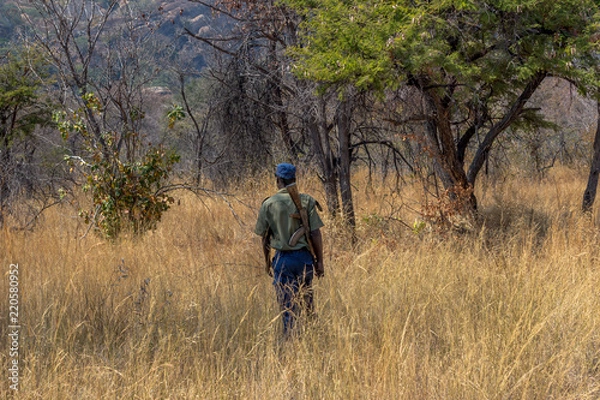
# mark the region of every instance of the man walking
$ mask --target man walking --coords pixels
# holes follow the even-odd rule
[[[266,258],[269,262],[267,266],[269,274],[273,275],[277,299],[282,311],[284,337],[288,337],[293,331],[296,319],[302,312],[313,314],[313,298],[312,281],[314,275],[321,278],[324,274],[322,238],[320,228],[324,225],[317,212],[318,204],[315,199],[306,194],[299,195],[296,200],[300,199],[300,208],[296,205],[290,193],[295,189],[296,169],[293,165],[287,163],[277,164],[275,175],[278,191],[264,201],[259,211],[258,219],[254,231],[263,238],[262,243]],[[270,248],[274,248],[276,252],[272,262],[270,258]],[[309,218],[304,218],[308,226],[302,224],[302,212]]]

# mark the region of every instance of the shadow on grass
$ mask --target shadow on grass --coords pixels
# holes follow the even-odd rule
[[[532,240],[536,246],[543,244],[549,233],[553,220],[551,216],[532,207],[525,207],[521,205],[493,205],[480,210],[478,220],[483,232],[483,237],[487,242],[492,241],[497,245],[514,239]]]

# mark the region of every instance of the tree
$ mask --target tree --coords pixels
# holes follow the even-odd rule
[[[588,182],[584,194],[582,204],[582,210],[585,212],[591,212],[593,204],[595,200],[600,172],[600,101],[596,102],[597,108],[597,122],[596,131],[594,136],[593,149],[593,155],[588,178]]]
[[[297,75],[328,85],[350,84],[359,89],[384,91],[406,85],[416,89],[415,103],[422,103],[421,115],[413,114],[411,120],[420,120],[420,138],[431,157],[437,176],[450,196],[461,209],[464,204],[464,196],[468,197],[466,212],[476,208],[476,200],[472,190],[479,172],[486,161],[496,139],[511,126],[526,121],[531,125],[542,119],[525,105],[547,75],[558,76],[576,83],[582,91],[596,86],[597,78],[593,68],[598,42],[599,4],[590,0],[562,2],[546,0],[530,3],[500,0],[487,1],[439,0],[413,2],[341,0],[287,0],[304,18],[302,42],[295,50]]]
[[[233,134],[232,143],[242,144],[239,156],[250,150],[251,159],[259,162],[257,167],[264,168],[265,163],[284,160],[315,166],[324,188],[328,210],[334,216],[340,214],[340,197],[344,217],[350,226],[354,225],[354,211],[349,177],[353,110],[355,103],[351,101],[340,101],[335,90],[319,93],[318,85],[298,79],[290,73],[290,60],[286,53],[287,49],[297,43],[298,18],[290,9],[270,0],[224,0],[212,3],[192,0],[211,7],[220,15],[225,15],[235,22],[233,28],[223,32],[212,31],[198,34],[188,30],[188,34],[217,50],[221,56],[217,58],[221,63],[210,68],[214,79],[221,83],[217,101],[229,100],[219,108],[224,136]],[[254,165],[250,159],[243,162],[245,166]]]
[[[22,12],[36,41],[44,50],[58,77],[63,110],[54,114],[54,121],[71,149],[66,158],[75,171],[79,171],[83,178],[83,188],[92,194],[91,208],[81,214],[106,236],[114,238],[126,227],[136,233],[141,233],[154,227],[174,199],[167,194],[166,184],[173,165],[179,160],[177,155],[152,140],[159,138],[145,127],[144,90],[160,70],[152,57],[157,53],[152,40],[155,29],[151,22],[144,18],[145,14],[134,9],[130,3],[116,0],[34,0],[20,3]]]
[[[5,213],[9,203],[19,195],[25,183],[24,179],[32,179],[19,173],[24,161],[16,151],[16,143],[29,139],[35,128],[49,124],[51,119],[51,104],[41,91],[44,83],[43,79],[48,77],[47,67],[35,51],[24,48],[15,52],[6,52],[0,55],[0,227],[3,222]]]

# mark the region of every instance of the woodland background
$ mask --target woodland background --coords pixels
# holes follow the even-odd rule
[[[420,207],[426,221],[448,226],[448,214],[470,215],[477,205],[473,190],[481,173],[500,179],[513,171],[540,178],[556,164],[585,169],[592,161],[597,114],[595,96],[595,8],[581,12],[581,5],[540,2],[525,8],[513,2],[486,3],[450,2],[397,9],[393,2],[338,6],[333,2],[323,4],[221,1],[62,1],[2,2],[3,89],[0,107],[2,157],[0,191],[0,215],[15,218],[22,229],[33,225],[41,210],[60,202],[79,202],[73,191],[84,189],[91,197],[91,204],[76,204],[84,218],[107,236],[115,236],[124,228],[142,232],[153,227],[174,199],[170,191],[181,188],[199,191],[209,182],[222,190],[271,169],[278,162],[289,161],[314,171],[323,184],[323,203],[330,215],[342,217],[351,230],[355,223],[351,171],[365,167],[376,180],[393,174],[398,184],[421,181],[425,200]]]
[[[596,51],[599,13],[594,2],[438,1],[408,3],[344,1],[145,1],[31,0],[0,3],[0,258],[2,265],[20,264],[20,391],[13,392],[4,378],[0,391],[18,398],[169,398],[596,399],[600,392],[600,359],[598,275],[598,218],[593,202],[598,171]],[[282,160],[298,164],[301,189],[314,195],[323,205],[326,277],[316,283],[318,320],[302,322],[302,336],[288,344],[280,343],[280,321],[270,280],[263,272],[260,240],[251,234],[261,200],[275,191],[272,168]],[[0,362],[9,362],[6,313],[0,315]],[[0,309],[8,310],[8,297],[0,297]]]

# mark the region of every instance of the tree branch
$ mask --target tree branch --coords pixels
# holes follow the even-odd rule
[[[525,87],[520,95],[502,119],[493,126],[488,132],[480,145],[470,166],[467,175],[467,179],[469,183],[473,184],[477,175],[484,163],[487,157],[492,145],[497,137],[517,119],[523,110],[526,103],[536,90],[547,75],[546,71],[539,71],[533,76]]]

